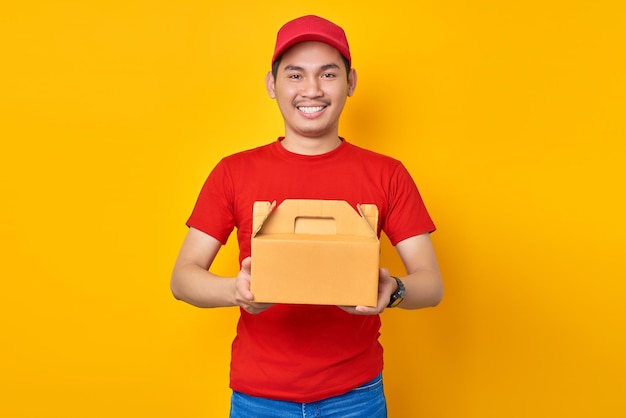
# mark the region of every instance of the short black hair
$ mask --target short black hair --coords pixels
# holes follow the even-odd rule
[[[278,69],[282,60],[282,55],[276,59],[272,65],[272,67],[271,71],[274,78],[275,80],[277,76]],[[341,56],[346,68],[346,73],[347,77],[349,77],[350,69],[351,71],[350,60],[346,59],[343,55]]]

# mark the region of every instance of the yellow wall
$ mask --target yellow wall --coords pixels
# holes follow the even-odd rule
[[[386,348],[386,385],[391,417],[617,417],[624,413],[626,231],[624,193],[626,64],[625,7],[619,1],[504,1],[298,2],[278,0],[269,2],[28,0],[0,5],[1,84],[0,99],[0,167],[2,267],[0,353],[0,417],[223,417],[227,414],[229,346],[236,318],[235,309],[199,310],[173,300],[168,289],[169,274],[185,231],[184,223],[206,174],[222,155],[271,141],[282,131],[281,119],[263,84],[277,27],[289,18],[308,13],[318,13],[343,24],[349,35],[360,84],[344,115],[342,134],[353,142],[402,159],[416,179],[440,230],[433,236],[445,277],[446,296],[439,308],[420,312],[392,311],[384,313],[383,338]],[[216,271],[233,275],[237,268],[232,240],[217,260]],[[401,274],[399,262],[385,243],[383,262]]]

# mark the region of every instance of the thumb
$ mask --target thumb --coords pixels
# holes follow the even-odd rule
[[[243,260],[242,261],[241,266],[241,270],[249,275],[251,274],[251,257],[247,257]]]

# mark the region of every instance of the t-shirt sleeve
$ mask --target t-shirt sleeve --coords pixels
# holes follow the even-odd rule
[[[233,192],[232,179],[225,164],[223,159],[211,172],[202,187],[192,212],[187,222],[187,226],[195,228],[215,238],[225,245],[231,232],[233,231],[235,223],[232,200]]]
[[[399,242],[410,237],[426,233],[430,233],[435,231],[436,227],[427,210],[420,193],[412,177],[403,165],[399,164],[396,169],[390,180],[389,191],[389,202],[388,213],[386,217],[383,221],[382,228],[394,247]]]

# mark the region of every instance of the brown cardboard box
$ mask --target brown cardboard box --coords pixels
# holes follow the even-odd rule
[[[356,306],[377,306],[380,246],[376,231],[378,219],[378,211],[375,205],[358,205],[359,213],[345,201],[331,200],[285,200],[278,206],[269,202],[255,202],[253,212],[252,261],[251,290],[257,302]]]

